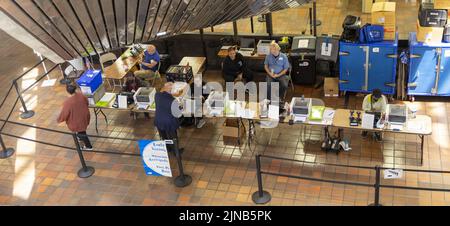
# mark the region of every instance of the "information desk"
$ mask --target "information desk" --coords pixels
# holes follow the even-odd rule
[[[108,79],[122,80],[125,77],[128,72],[135,70],[135,68],[138,64],[139,60],[143,57],[143,53],[136,57],[132,57],[131,54],[131,48],[128,48],[112,65],[105,68],[103,73],[105,78]]]
[[[186,66],[189,64],[192,68],[193,76],[195,77],[202,74],[205,70],[206,64],[206,57],[184,57],[179,64],[181,66]],[[192,84],[193,80],[193,78],[191,81]]]
[[[332,126],[337,128],[344,129],[352,129],[364,131],[377,132],[387,132],[401,134],[407,134],[416,135],[420,137],[421,141],[421,164],[423,164],[423,156],[424,136],[432,135],[432,120],[429,116],[423,115],[419,115],[414,119],[408,119],[403,129],[399,131],[395,131],[388,128],[380,129],[375,128],[369,129],[364,128],[360,125],[361,126],[350,126],[349,118],[351,110],[343,109],[337,109],[335,115],[334,120]],[[364,115],[364,111],[359,111],[362,112],[361,119]]]

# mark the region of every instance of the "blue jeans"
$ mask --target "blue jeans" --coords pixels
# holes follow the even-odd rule
[[[287,75],[284,75],[280,77],[275,79],[268,75],[266,76],[267,88],[267,96],[270,101],[271,99],[271,84],[274,83],[279,83],[279,96],[280,103],[284,101],[285,94],[288,88],[289,84],[289,79]]]

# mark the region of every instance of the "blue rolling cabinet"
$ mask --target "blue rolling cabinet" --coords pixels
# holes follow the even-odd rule
[[[425,44],[417,41],[415,33],[411,33],[409,39],[409,47],[410,45],[409,54],[410,58],[409,63],[409,73],[407,89],[410,96],[450,96],[450,43],[429,44]]]
[[[398,46],[397,41],[385,41],[377,43],[364,44],[340,42],[340,78],[339,85],[340,91],[352,92],[369,93],[378,88],[385,94],[390,95],[395,94],[396,80],[397,60],[398,56],[397,52]]]

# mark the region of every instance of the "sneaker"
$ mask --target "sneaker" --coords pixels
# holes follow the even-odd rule
[[[84,146],[80,149],[83,151],[93,151],[93,147],[90,147]]]
[[[199,121],[197,125],[198,130],[199,129],[203,127],[206,123],[206,120],[203,119],[199,120]]]
[[[342,148],[345,152],[348,152],[352,150],[352,149],[353,148],[349,147],[349,143],[346,141],[342,141],[339,143]]]

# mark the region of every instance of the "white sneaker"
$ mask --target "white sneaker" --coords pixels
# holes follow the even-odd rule
[[[202,119],[198,122],[197,127],[198,129],[202,128],[206,123],[206,120]]]
[[[83,151],[93,151],[93,147],[89,148],[85,146],[84,146],[80,149]]]
[[[345,152],[348,152],[352,150],[351,146],[350,148],[348,142],[346,141],[342,141],[339,143],[342,148]]]

